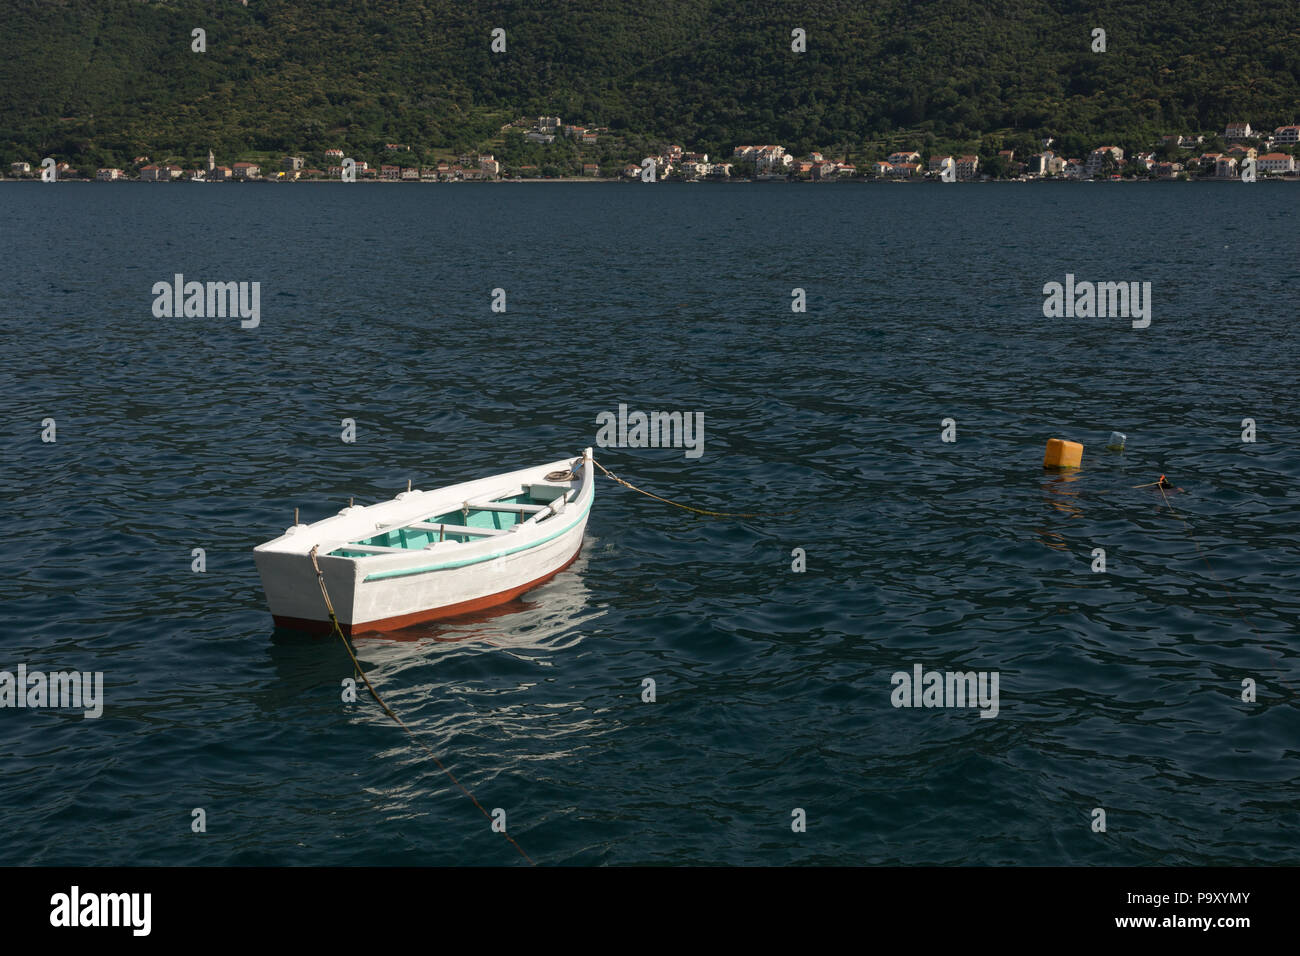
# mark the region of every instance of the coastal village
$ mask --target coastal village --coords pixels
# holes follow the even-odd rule
[[[1084,155],[1070,156],[1054,151],[1054,138],[1041,139],[1041,152],[1021,156],[1011,149],[957,155],[902,148],[855,163],[814,152],[800,158],[780,145],[736,145],[725,159],[672,144],[637,162],[584,162],[581,150],[610,141],[610,129],[563,123],[559,116],[541,116],[507,123],[500,132],[530,147],[571,146],[564,159],[553,163],[504,163],[488,152],[425,160],[422,153],[405,144],[389,143],[367,160],[336,146],[315,155],[285,155],[277,161],[238,161],[221,165],[211,149],[200,166],[188,168],[168,157],[160,162],[140,154],[125,168],[80,169],[67,162],[12,161],[4,171],[6,179],[50,179],[67,180],[167,182],[282,182],[343,180],[390,182],[447,182],[549,180],[700,181],[848,181],[1135,180],[1227,180],[1239,178],[1252,164],[1257,178],[1300,179],[1300,124],[1254,130],[1249,122],[1229,122],[1221,133],[1165,136],[1130,154],[1116,145],[1098,145]]]

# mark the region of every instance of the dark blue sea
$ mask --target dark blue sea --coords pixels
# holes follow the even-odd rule
[[[597,459],[639,487],[698,508],[780,516],[714,519],[667,506],[602,479],[579,562],[500,612],[355,642],[377,690],[538,864],[1300,864],[1300,533],[1296,187],[1270,184],[653,185],[33,184],[1,185],[0,360],[4,427],[3,670],[103,672],[103,716],[58,709],[0,708],[0,864],[523,865],[524,859],[420,748],[367,697],[341,701],[352,666],[340,641],[275,632],[252,559],[253,546],[346,506],[565,457],[595,443],[597,415],[619,408],[704,414],[703,455],[676,448],[596,448]],[[237,318],[154,317],[152,286],[179,273],[188,280],[260,282],[260,326],[245,330]],[[1077,281],[1151,282],[1151,325],[1137,330],[1126,317],[1044,318],[1043,285]],[[998,675],[997,717],[973,707],[894,707],[892,674],[921,669]],[[1084,443],[1080,470],[1044,471],[1044,445],[1054,436]],[[1123,452],[1105,450],[1112,430],[1128,436]],[[1139,488],[1165,474],[1179,491]]]

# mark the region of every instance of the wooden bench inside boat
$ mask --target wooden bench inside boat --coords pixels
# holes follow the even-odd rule
[[[435,543],[451,536],[487,537],[505,534],[512,529],[501,529],[485,527],[473,527],[466,525],[429,522],[420,521],[404,527],[408,530],[430,531],[437,533],[438,537]]]
[[[330,556],[361,557],[383,554],[407,553],[446,543],[466,543],[507,533],[541,513],[548,512],[540,521],[562,511],[570,496],[577,492],[567,485],[532,483],[462,503],[460,510],[420,516],[380,530],[374,536],[348,544],[329,552]],[[562,499],[557,508],[551,506]]]

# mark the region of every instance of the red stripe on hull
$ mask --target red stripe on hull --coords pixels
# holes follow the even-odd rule
[[[581,544],[570,558],[554,570],[530,582],[487,596],[441,607],[354,625],[340,622],[340,627],[347,636],[400,630],[420,623],[471,614],[508,602],[543,583],[570,566],[580,556]],[[272,615],[277,628],[311,634],[329,634],[332,630],[328,620],[312,620]]]

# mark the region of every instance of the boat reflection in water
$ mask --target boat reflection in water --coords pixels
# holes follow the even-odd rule
[[[517,789],[522,780],[549,781],[596,748],[606,748],[623,723],[592,703],[580,689],[584,638],[596,632],[607,610],[593,603],[584,578],[586,562],[582,555],[567,569],[513,602],[468,616],[425,623],[396,632],[359,636],[351,640],[367,675],[383,699],[456,778],[490,809]],[[436,769],[419,746],[390,724],[359,680],[353,724],[392,728],[375,739],[377,756],[386,766],[364,786],[373,810],[388,820],[412,822],[435,818],[464,797],[449,777]],[[454,854],[513,853],[508,846],[486,842],[487,827],[455,828]],[[410,832],[413,844],[427,855],[429,835],[418,827]],[[440,828],[437,840],[448,841],[450,831]],[[588,536],[584,552],[595,544]]]
[[[538,649],[548,651],[564,650],[580,643],[588,624],[604,615],[605,610],[590,603],[590,590],[584,582],[588,553],[594,542],[589,536],[580,554],[568,568],[521,596],[503,604],[461,616],[427,622],[392,632],[358,635],[351,640],[359,659],[380,666],[409,659],[414,653],[427,658],[430,653],[449,653],[451,644],[479,650],[494,648],[513,650]]]

